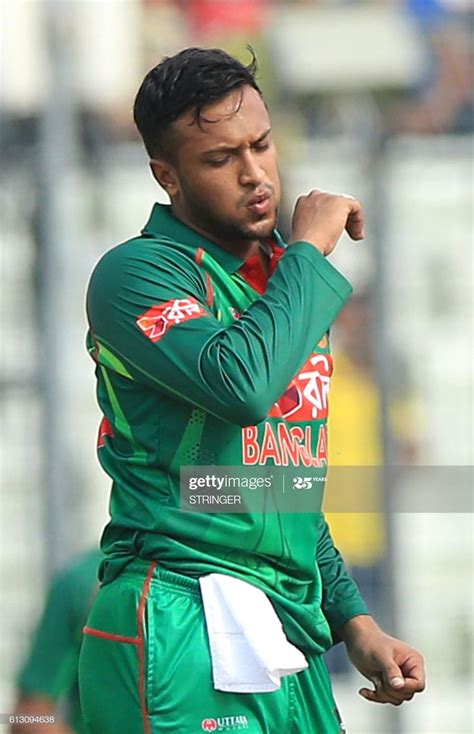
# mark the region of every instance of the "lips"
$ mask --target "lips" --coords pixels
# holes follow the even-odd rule
[[[266,214],[270,209],[271,203],[271,192],[266,191],[255,195],[248,201],[247,206],[250,210],[256,214],[261,215]]]

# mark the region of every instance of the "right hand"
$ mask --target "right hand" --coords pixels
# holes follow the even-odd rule
[[[361,203],[352,197],[324,192],[314,189],[307,195],[299,197],[296,204],[292,221],[292,233],[290,244],[302,240],[314,245],[325,256],[329,255],[334,249],[344,229],[354,241],[364,239],[364,216]]]

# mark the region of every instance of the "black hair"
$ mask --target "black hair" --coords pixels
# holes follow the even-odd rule
[[[257,63],[253,50],[248,47],[253,59],[247,67],[221,49],[208,49],[192,47],[185,49],[171,57],[166,57],[156,66],[147,73],[140,87],[134,103],[134,120],[142,138],[146,149],[151,158],[157,157],[172,158],[171,141],[166,134],[172,123],[188,110],[194,110],[193,122],[202,123],[202,108],[221,99],[235,89],[248,85],[262,94],[256,81]]]

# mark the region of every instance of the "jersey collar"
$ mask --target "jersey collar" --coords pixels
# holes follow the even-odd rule
[[[225,250],[215,243],[210,241],[175,218],[171,212],[171,206],[156,203],[153,207],[150,217],[142,232],[151,234],[157,237],[164,236],[182,244],[197,248],[201,248],[208,252],[228,273],[235,273],[244,263],[243,259]],[[276,242],[281,248],[286,246],[278,231],[274,230],[273,235]]]

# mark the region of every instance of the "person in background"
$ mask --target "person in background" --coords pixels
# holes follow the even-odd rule
[[[227,32],[232,35],[238,33],[249,37],[254,36],[263,31],[274,0],[178,0],[178,4],[183,8],[189,21],[192,38],[201,38],[210,37]]]
[[[407,12],[420,33],[421,41],[426,49],[428,62],[426,66],[426,71],[417,88],[413,90],[411,98],[394,109],[389,126],[396,131],[420,134],[435,134],[472,132],[474,128],[474,103],[472,91],[474,82],[473,67],[472,23],[474,8],[470,0],[402,0]]]
[[[20,722],[11,725],[10,734],[87,734],[80,708],[78,686],[78,659],[82,636],[82,630],[98,586],[97,571],[102,555],[99,550],[93,549],[79,555],[54,577],[48,591],[44,609],[36,628],[25,660],[17,678],[18,694],[14,712],[16,717],[54,717],[54,723]]]

